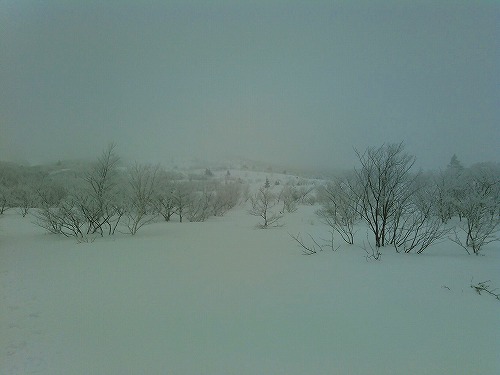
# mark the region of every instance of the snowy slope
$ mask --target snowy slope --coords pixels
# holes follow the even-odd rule
[[[287,232],[327,236],[327,230],[314,215],[315,207],[303,207],[284,217],[285,227],[265,230],[255,229],[256,219],[241,206],[221,218],[213,218],[203,223],[156,223],[143,228],[136,236],[119,235],[81,244],[46,233],[11,210],[0,219],[0,374],[388,374],[500,374],[500,302],[489,295],[477,295],[470,287],[471,278],[477,281],[491,280],[492,285],[500,287],[500,243],[491,243],[484,251],[485,256],[468,256],[454,244],[446,242],[435,246],[422,255],[397,255],[388,247],[381,262],[367,262],[360,247],[343,246],[335,253],[325,251],[313,256],[305,256]]]

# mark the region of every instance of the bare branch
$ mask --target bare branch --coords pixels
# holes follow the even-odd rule
[[[299,233],[295,236],[289,233],[288,233],[290,237],[296,241],[302,248],[303,255],[310,255],[315,254],[322,248],[313,239],[314,243],[312,246],[309,246],[305,245]]]
[[[471,288],[475,290],[480,296],[482,292],[485,292],[493,296],[498,300],[500,300],[500,293],[495,292],[499,289],[497,288],[492,289],[490,285],[491,280],[484,281],[474,285],[472,279],[471,281]]]

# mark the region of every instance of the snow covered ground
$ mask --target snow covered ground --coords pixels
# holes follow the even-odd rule
[[[258,218],[249,215],[244,207],[235,208],[222,218],[212,218],[202,223],[157,223],[144,227],[136,236],[124,235],[97,239],[90,244],[48,234],[10,209],[0,220],[0,374],[399,374],[500,374],[500,302],[490,295],[479,295],[470,287],[472,278],[475,282],[491,280],[491,286],[500,287],[500,243],[492,243],[484,249],[484,256],[470,256],[453,243],[445,242],[430,248],[422,255],[396,255],[391,248],[383,249],[383,260],[367,262],[360,247],[343,245],[337,252],[326,251],[306,257],[287,232],[326,236],[327,229],[314,214],[315,207],[301,206],[297,212],[286,215],[281,228],[263,230],[254,228]]]

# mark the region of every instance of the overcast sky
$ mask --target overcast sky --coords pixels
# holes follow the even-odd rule
[[[232,1],[52,1],[0,0],[0,160],[27,160],[32,163],[97,156],[110,140],[116,142],[118,154],[130,160],[160,162],[191,155],[201,158],[241,157],[316,166],[351,167],[355,165],[354,147],[359,149],[402,140],[423,168],[440,168],[447,164],[454,152],[465,165],[481,161],[498,161],[500,144],[500,3],[496,1],[400,1]]]

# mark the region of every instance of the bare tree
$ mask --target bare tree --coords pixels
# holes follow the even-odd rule
[[[241,183],[237,182],[231,182],[226,180],[224,184],[217,184],[215,187],[215,195],[213,205],[213,216],[221,216],[234,207],[239,203],[241,195],[242,187]]]
[[[302,187],[298,188],[299,200],[301,204],[309,204],[313,205],[315,202],[314,195],[311,193],[314,192],[316,188],[315,186],[300,186]]]
[[[64,234],[61,229],[61,218],[59,214],[58,209],[45,204],[46,203],[42,202],[41,206],[35,211],[33,215],[35,219],[34,223],[39,226],[43,228],[49,232],[55,234]]]
[[[84,181],[81,186],[73,187],[63,200],[57,198],[43,189],[38,189],[38,195],[40,199],[40,206],[35,215],[37,224],[53,233],[58,233],[67,236],[74,236],[80,241],[86,241],[95,234],[103,235],[106,227],[108,234],[113,234],[120,219],[124,213],[122,193],[119,187],[120,181],[117,167],[119,159],[114,150],[115,146],[111,143],[80,181]]]
[[[374,236],[376,247],[383,247],[393,239],[394,233],[388,233],[390,221],[396,219],[398,211],[407,202],[414,192],[413,183],[415,177],[410,172],[416,158],[404,152],[404,145],[402,143],[385,145],[378,148],[368,148],[364,153],[356,152],[362,167],[355,170],[355,182],[349,186],[359,203],[358,212],[368,225]]]
[[[15,187],[19,182],[20,177],[19,168],[16,164],[3,162],[0,161],[0,215],[9,209],[15,207],[15,204],[13,195],[13,191]]]
[[[454,236],[449,239],[461,246],[470,254],[469,247],[476,256],[480,253],[482,246],[500,239],[495,235],[500,225],[500,166],[489,163],[482,163],[471,167],[463,177],[463,184],[465,193],[458,203],[459,209],[465,220],[460,222]],[[459,232],[465,233],[465,240],[461,239]]]
[[[172,192],[172,199],[175,207],[175,211],[179,217],[179,222],[183,222],[184,215],[186,214],[193,202],[194,195],[193,192],[193,186],[187,182],[177,182]]]
[[[285,185],[279,194],[278,199],[279,200],[283,201],[283,209],[280,211],[284,213],[285,211],[289,213],[295,212],[298,208],[297,206],[301,196],[299,192],[296,187],[289,185]]]
[[[115,152],[115,144],[110,143],[96,162],[86,174],[84,179],[87,183],[87,188],[80,204],[81,209],[89,223],[89,234],[98,232],[103,236],[103,226],[107,225],[109,234],[114,226],[111,220],[116,213],[116,204],[113,204],[114,197],[117,193],[118,188],[117,168],[120,159]]]
[[[354,226],[360,220],[359,209],[359,193],[355,192],[356,187],[355,183],[349,175],[343,178],[339,178],[321,189],[319,194],[322,204],[322,208],[316,212],[317,214],[325,224],[331,227],[333,231],[337,232],[346,243],[350,244],[354,244]]]
[[[48,173],[40,167],[28,167],[19,165],[12,163],[6,163],[0,162],[0,215],[9,208],[16,207],[19,213],[24,217],[29,213],[30,209],[35,208],[37,204],[36,186],[38,186]]]
[[[270,187],[263,186],[250,198],[251,202],[251,207],[248,212],[252,215],[261,217],[263,221],[259,226],[262,228],[266,228],[280,226],[279,220],[283,217],[283,213],[277,212],[275,208],[278,203],[276,195],[273,193]]]
[[[60,202],[57,207],[52,207],[45,202],[42,202],[41,206],[34,214],[36,224],[50,232],[56,234],[61,234],[67,237],[75,237],[79,241],[85,241],[89,234],[89,226],[90,224],[80,208],[81,201],[71,196],[69,196]]]
[[[33,187],[31,182],[25,181],[14,188],[13,193],[12,191],[14,205],[19,208],[19,211],[23,218],[28,215],[30,209],[35,207],[37,203],[37,198],[34,187]]]
[[[154,220],[158,214],[154,207],[154,199],[158,191],[158,176],[159,166],[146,165],[142,165],[135,163],[129,170],[129,186],[130,190],[129,195],[128,207],[125,214],[126,218],[126,225],[131,235],[135,235],[140,228]]]
[[[40,207],[45,205],[49,207],[56,207],[63,199],[67,197],[69,191],[59,182],[53,181],[46,179],[36,188],[35,193],[37,197],[37,201],[39,206]]]
[[[190,222],[199,222],[204,221],[211,216],[212,211],[212,207],[214,203],[215,197],[215,192],[212,186],[206,183],[202,185],[201,190],[196,191],[193,189],[191,197],[191,202],[186,213],[187,217]]]
[[[0,185],[0,215],[10,208],[13,207],[12,196],[12,189],[6,186],[2,185]]]
[[[449,228],[446,228],[440,217],[435,214],[435,199],[431,198],[436,195],[435,189],[429,186],[428,188],[423,187],[414,194],[408,204],[402,205],[401,209],[398,213],[397,221],[391,222],[393,235],[392,243],[397,252],[409,253],[413,251],[420,255],[427,248],[441,239],[449,232]]]
[[[168,222],[171,218],[175,211],[175,206],[173,197],[174,189],[174,184],[171,180],[166,172],[162,170],[159,174],[158,186],[158,190],[156,195],[154,199],[157,212]]]

